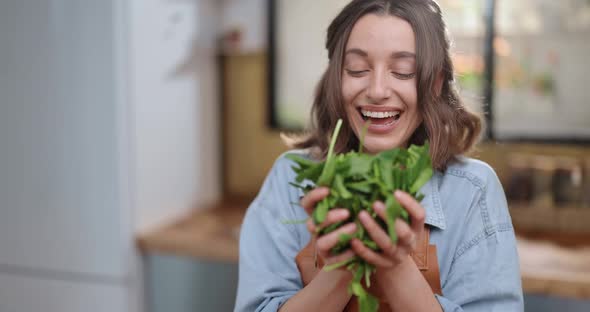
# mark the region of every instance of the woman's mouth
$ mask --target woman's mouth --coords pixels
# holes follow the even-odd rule
[[[384,128],[382,127],[388,128],[393,125],[397,123],[401,116],[402,112],[403,111],[391,109],[393,110],[371,110],[363,108],[358,108],[359,113],[361,117],[364,121],[370,121],[369,131],[370,129],[375,127]],[[390,130],[388,129],[382,129],[385,130]],[[381,130],[377,132],[382,132]]]

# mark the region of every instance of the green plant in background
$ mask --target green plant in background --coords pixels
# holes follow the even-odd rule
[[[292,102],[286,102],[284,103],[279,103],[276,107],[277,110],[276,115],[278,126],[284,129],[297,130],[304,129],[307,118],[306,117],[306,110],[301,108],[302,106]]]
[[[341,235],[339,242],[330,252],[335,255],[349,249],[351,240],[357,238],[374,251],[381,251],[364,228],[358,217],[360,211],[365,210],[386,230],[393,243],[398,242],[395,230],[395,221],[398,217],[409,222],[408,213],[392,195],[395,190],[405,191],[420,201],[424,196],[417,192],[431,177],[433,173],[428,143],[422,146],[411,145],[408,149],[398,148],[371,155],[362,152],[363,134],[358,152],[334,155],[333,150],[342,123],[339,119],[333,134],[327,157],[324,162],[316,162],[294,154],[286,155],[297,164],[292,168],[296,173],[296,183],[290,183],[294,186],[302,189],[305,194],[317,186],[324,186],[330,188],[330,194],[317,204],[312,214],[313,223],[318,226],[325,220],[329,210],[336,207],[349,209],[350,219],[317,230],[319,235],[330,233],[345,223],[355,222],[358,230],[352,235]],[[374,267],[358,256],[345,261],[327,266],[323,269],[328,270],[344,267],[353,272],[353,278],[348,290],[358,298],[361,312],[372,312],[378,310],[378,300],[369,294],[367,290],[370,285],[370,277],[375,271]],[[378,199],[386,204],[386,221],[379,218],[371,205]],[[311,181],[313,185],[300,185],[305,180]],[[365,285],[361,284],[364,277]]]
[[[466,71],[457,76],[458,82],[459,80],[459,85],[464,89],[475,91],[477,91],[480,89],[483,82],[483,75],[481,72],[473,71]]]
[[[555,82],[552,74],[548,72],[544,72],[546,73],[538,74],[534,75],[532,79],[532,86],[533,90],[539,94],[546,95],[551,95],[555,90]]]

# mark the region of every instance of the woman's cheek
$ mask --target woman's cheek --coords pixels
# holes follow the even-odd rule
[[[351,104],[351,103],[359,92],[360,91],[362,90],[362,84],[360,80],[358,79],[352,79],[349,77],[344,76],[342,80],[342,94],[346,104]]]
[[[408,83],[404,83],[400,85],[399,84],[398,93],[403,101],[408,107],[408,109],[412,110],[417,108],[417,92],[415,84],[415,81],[411,80],[413,81],[405,81]]]
[[[344,100],[346,104],[349,104],[350,100],[350,84],[349,80],[345,77],[343,77],[342,80],[342,95]]]

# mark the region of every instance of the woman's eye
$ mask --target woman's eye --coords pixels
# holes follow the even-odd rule
[[[402,80],[407,80],[412,79],[415,75],[415,73],[405,74],[401,73],[393,72],[394,76]]]
[[[361,71],[348,70],[347,68],[346,72],[351,76],[356,77],[360,77],[364,75],[369,70],[359,70]]]

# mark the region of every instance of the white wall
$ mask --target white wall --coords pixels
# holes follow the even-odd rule
[[[243,33],[243,43],[242,47],[244,52],[254,51],[258,52],[266,48],[267,42],[267,33],[266,26],[267,22],[266,7],[266,0],[222,0],[221,22],[220,31],[226,32],[235,28],[240,28]]]
[[[130,4],[129,64],[130,74],[130,99],[134,112],[133,138],[135,155],[135,182],[136,230],[141,231],[153,228],[164,220],[176,217],[191,209],[211,202],[219,198],[219,136],[216,130],[218,126],[217,82],[214,45],[217,27],[215,17],[218,13],[213,0],[185,1],[132,0]]]

